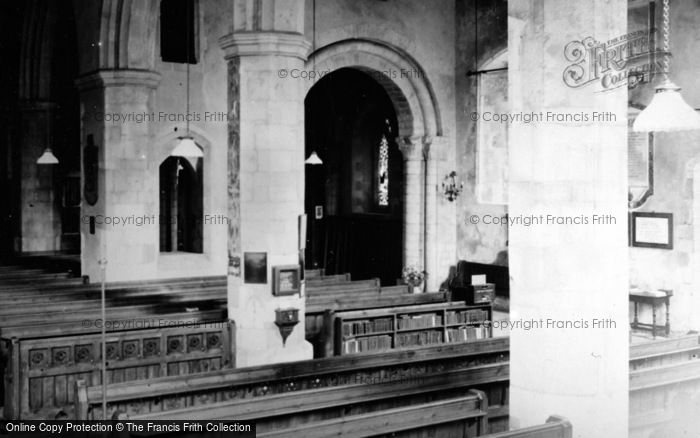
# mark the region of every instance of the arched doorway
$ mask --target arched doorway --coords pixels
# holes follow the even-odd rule
[[[160,252],[182,252],[203,253],[202,217],[203,213],[203,158],[188,158],[171,156],[162,162],[159,169],[160,213],[159,220]]]
[[[355,280],[378,277],[384,285],[393,285],[401,274],[403,245],[402,238],[404,183],[402,156],[395,139],[399,136],[397,118],[392,102],[384,88],[368,73],[352,68],[343,68],[326,75],[308,92],[305,102],[306,138],[306,156],[315,150],[323,161],[323,165],[306,165],[305,208],[308,219],[306,261],[309,268],[325,268],[327,274],[350,272]]]

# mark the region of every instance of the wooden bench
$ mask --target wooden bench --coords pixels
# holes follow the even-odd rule
[[[240,400],[226,401],[169,411],[129,416],[133,420],[159,421],[176,419],[199,420],[244,420],[255,421],[257,436],[363,436],[376,435],[377,430],[388,433],[458,422],[470,422],[466,425],[474,436],[485,431],[487,427],[487,398],[483,392],[468,389],[470,374],[467,369],[425,376],[420,379],[374,384],[360,384],[304,390]],[[90,400],[85,385],[80,381],[76,386],[77,412],[91,412],[90,405],[99,405],[102,399]],[[410,419],[398,414],[405,411],[413,415]],[[381,417],[381,424],[374,423]]]
[[[13,419],[46,418],[47,414],[62,409],[69,409],[73,402],[73,383],[80,378],[94,385],[101,383],[101,333],[34,339],[23,339],[13,338],[6,344],[8,361],[5,373],[5,417]],[[192,322],[174,326],[168,316],[167,324],[162,327],[125,331],[110,331],[106,336],[107,383],[149,379],[161,376],[186,374],[209,371],[233,366],[233,327],[231,323]]]
[[[313,284],[307,285],[306,290],[307,297],[320,294],[341,293],[350,293],[357,290],[371,290],[373,289],[378,291],[381,286],[379,280],[375,278],[375,279],[352,281],[326,285],[314,286]]]
[[[357,384],[368,385],[409,383],[415,384],[436,374],[459,376],[460,385],[484,391],[493,404],[489,408],[489,421],[502,422],[507,414],[508,358],[508,338],[497,338],[470,343],[428,347],[379,354],[348,357],[338,357],[218,371],[207,374],[156,378],[137,385],[126,383],[107,385],[106,392],[109,418],[116,412],[124,412],[132,418],[143,416],[169,415],[169,411],[185,410],[201,412],[216,403],[251,402],[260,398],[314,389],[350,387]],[[82,404],[76,414],[76,418],[101,418],[102,386],[86,387],[86,396],[81,398]]]
[[[642,436],[657,428],[670,424],[673,420],[675,399],[680,393],[700,394],[700,340],[697,333],[677,338],[671,338],[633,345],[630,350],[630,373],[629,390],[630,418],[629,422],[631,434]]]
[[[306,279],[306,285],[314,287],[335,284],[349,282],[351,281],[351,277],[349,273],[345,274],[340,274],[325,276],[314,276]]]
[[[456,432],[458,436],[478,436],[489,427],[484,419],[483,402],[475,395],[457,398],[357,415],[352,415],[331,420],[322,421],[308,425],[260,433],[258,437],[276,438],[288,437],[323,438],[331,436],[339,436],[349,438],[358,438],[371,437],[379,435],[402,436],[415,436],[416,431],[429,429],[428,436],[444,436],[451,435]]]
[[[485,435],[482,438],[572,438],[573,434],[573,429],[571,423],[562,417],[556,416],[552,416],[547,419],[545,424],[509,431]]]
[[[28,283],[0,292],[0,303],[9,302],[13,300],[34,298],[47,299],[62,299],[66,297],[75,297],[86,298],[95,297],[99,299],[102,285],[93,283],[76,285],[72,283],[65,284],[54,282],[47,282],[40,285]],[[198,277],[193,279],[163,280],[157,280],[142,282],[130,282],[108,283],[106,289],[106,295],[129,295],[134,296],[148,294],[153,292],[170,290],[180,288],[193,287],[191,288],[214,286],[226,287],[226,277]]]

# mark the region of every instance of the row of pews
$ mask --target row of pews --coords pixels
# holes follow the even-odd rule
[[[100,285],[86,283],[73,272],[64,277],[54,272],[26,271],[17,266],[0,268],[0,327],[5,419],[53,418],[57,415],[86,420],[127,416],[132,419],[255,420],[259,437],[333,436],[360,437],[391,434],[395,436],[459,436],[571,438],[571,424],[554,416],[542,425],[508,432],[509,339],[484,339],[467,343],[438,345],[370,354],[333,357],[333,314],[346,311],[429,305],[449,301],[447,293],[411,294],[405,286],[381,287],[377,279],[354,281],[347,275],[324,275],[322,271],[306,271],[306,332],[320,359],[247,368],[234,368],[234,325],[226,317],[226,277],[112,283],[107,286],[107,322],[99,321]],[[102,323],[107,329],[107,374],[103,377],[100,372]],[[107,400],[107,412],[102,412],[103,391]]]
[[[153,379],[141,385],[113,384],[105,388],[108,408],[107,419],[124,413],[131,419],[165,420],[170,419],[255,420],[258,436],[367,436],[411,430],[422,430],[435,436],[481,436],[487,432],[490,420],[503,419],[507,412],[508,361],[508,338],[482,340],[474,345],[458,344],[371,355],[359,355],[351,358],[337,357],[220,371],[197,375]],[[101,408],[103,388],[77,382],[74,415],[81,419],[100,419],[103,415]]]
[[[227,322],[226,293],[226,278],[222,276],[170,280],[111,283],[106,286],[106,321],[101,320],[101,285],[87,283],[72,270],[59,274],[65,268],[60,263],[52,263],[49,268],[34,265],[27,267],[24,258],[21,264],[0,266],[0,364],[3,417],[9,419],[50,419],[73,403],[75,381],[82,379],[93,384],[102,384],[101,366],[102,350],[101,334],[103,325],[107,334],[105,347],[107,366],[105,379],[106,383],[144,380],[160,376],[199,373],[233,366],[233,326]]]
[[[696,332],[680,337],[661,339],[632,345],[630,349],[630,438],[645,438],[649,436],[682,436],[700,429],[700,419],[696,416],[700,409],[700,337]]]

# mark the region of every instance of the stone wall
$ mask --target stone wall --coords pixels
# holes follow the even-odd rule
[[[477,76],[466,77],[468,72],[482,69],[487,61],[507,49],[507,2],[503,0],[487,2],[477,2],[473,0],[458,0],[456,4],[456,62],[455,79],[456,83],[457,171],[464,180],[465,186],[463,194],[457,201],[457,259],[486,263],[493,263],[497,258],[499,252],[507,250],[506,243],[508,236],[508,227],[484,223],[492,217],[499,218],[504,217],[508,211],[505,205],[485,204],[479,203],[476,196],[477,164],[477,122],[471,118],[471,114],[480,111],[477,102]],[[474,224],[469,221],[472,216],[479,218],[479,224]],[[478,21],[478,28],[475,29],[475,13]],[[478,10],[474,11],[474,3],[478,3]],[[478,34],[475,48],[475,30]]]
[[[671,301],[671,329],[680,331],[698,330],[696,310],[700,305],[700,277],[696,275],[700,251],[700,176],[697,165],[700,161],[700,134],[696,132],[678,133],[655,133],[654,178],[654,193],[645,204],[635,211],[673,213],[674,248],[670,250],[631,247],[629,251],[630,263],[630,283],[639,287],[654,289],[663,288],[674,290],[674,296]],[[700,37],[695,28],[700,19],[700,9],[696,2],[672,2],[671,7],[671,79],[682,88],[683,99],[694,108],[700,108],[700,86],[697,80],[697,73],[700,69],[700,60],[696,55]],[[653,84],[647,84],[631,91],[629,97],[632,104],[648,105],[653,91]],[[651,321],[651,311],[645,308],[640,314],[644,321]],[[661,11],[658,7],[657,23],[661,20]]]

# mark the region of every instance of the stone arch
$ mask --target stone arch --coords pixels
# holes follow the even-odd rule
[[[158,29],[158,1],[108,0],[73,0],[73,8],[75,13],[79,51],[79,61],[81,74],[103,69],[153,69],[155,64],[156,40],[155,35]]]
[[[306,69],[326,74],[342,68],[354,68],[369,74],[383,86],[393,103],[398,118],[399,132],[402,137],[442,136],[442,124],[436,97],[424,69],[408,54],[395,47],[378,41],[359,39],[349,39],[336,42],[318,49],[310,55],[306,63]],[[316,82],[307,81],[307,93]]]
[[[155,34],[157,27],[159,2],[155,1],[103,0],[100,28],[100,46],[99,67],[103,69],[110,68],[141,68],[148,69],[153,68],[155,52]]]

